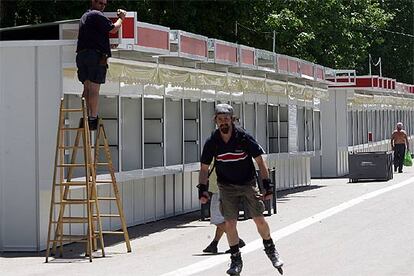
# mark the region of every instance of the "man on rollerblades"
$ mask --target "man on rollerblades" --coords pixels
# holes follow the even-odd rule
[[[264,201],[272,197],[274,187],[269,178],[268,168],[262,157],[264,153],[262,148],[251,135],[245,132],[242,128],[236,127],[234,123],[233,108],[227,104],[218,104],[215,109],[215,122],[218,127],[207,140],[204,146],[201,158],[201,166],[199,180],[199,198],[202,203],[206,201],[209,197],[207,183],[210,163],[215,159],[215,165],[217,176],[217,181],[221,197],[221,208],[225,221],[225,225],[227,237],[229,243],[231,256],[231,264],[226,273],[230,275],[240,275],[243,265],[241,255],[239,248],[239,238],[237,230],[237,220],[239,213],[239,203],[243,199],[257,227],[259,233],[263,240],[264,250],[266,254],[271,261],[273,266],[282,273],[283,262],[280,258],[270,234],[269,226],[263,215],[264,207]],[[260,194],[255,178],[256,173],[252,158],[254,158],[259,168],[264,190],[264,195]]]

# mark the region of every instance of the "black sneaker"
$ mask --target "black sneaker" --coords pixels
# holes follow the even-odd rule
[[[202,251],[205,253],[211,253],[216,254],[218,253],[218,249],[217,246],[211,243],[212,244],[210,244]]]
[[[239,238],[239,248],[241,248],[245,246],[246,245],[244,241],[243,240]],[[229,249],[225,251],[225,254],[227,254],[231,253],[230,250],[231,249]]]
[[[264,250],[266,254],[272,263],[273,266],[278,269],[281,274],[283,274],[282,265],[283,267],[283,261],[280,259],[279,254],[276,249],[274,244],[273,244],[269,246],[266,246]]]
[[[232,254],[231,257],[231,262],[230,267],[226,272],[227,274],[235,276],[240,275],[241,271],[242,271],[243,263],[241,257],[241,253],[239,252],[235,254]]]
[[[96,117],[90,117],[88,118],[89,130],[96,130],[98,126],[99,119],[98,116]]]

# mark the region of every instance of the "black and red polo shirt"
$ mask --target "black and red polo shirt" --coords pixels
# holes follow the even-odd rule
[[[256,177],[255,168],[252,159],[264,154],[264,150],[262,148],[251,135],[247,133],[242,129],[233,125],[233,131],[230,139],[226,144],[222,139],[219,130],[215,130],[205,143],[201,158],[201,163],[209,165],[215,156],[215,168],[218,182],[224,184],[229,183],[237,185],[243,185],[248,183]]]

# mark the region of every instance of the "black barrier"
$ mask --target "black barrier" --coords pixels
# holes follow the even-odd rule
[[[382,180],[387,181],[393,178],[393,159],[392,152],[378,151],[380,152],[365,152],[349,153],[348,157],[349,171],[349,182],[353,183],[359,180]]]

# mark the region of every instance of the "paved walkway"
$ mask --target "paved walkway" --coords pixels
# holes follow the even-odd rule
[[[278,214],[267,218],[271,228],[272,235],[285,262],[284,275],[294,276],[315,275],[339,276],[360,275],[413,275],[414,265],[414,168],[406,168],[404,174],[395,174],[393,180],[386,182],[368,182],[348,183],[348,179],[333,179],[313,180],[311,186],[291,190],[279,194],[278,205]],[[128,229],[132,238],[133,253],[126,253],[125,245],[115,240],[106,240],[106,258],[100,258],[98,253],[92,263],[76,254],[82,250],[78,245],[65,247],[66,259],[51,259],[50,263],[44,263],[44,255],[30,254],[15,254],[7,253],[0,256],[0,275],[134,275],[224,275],[229,263],[229,256],[225,254],[211,255],[202,254],[202,250],[211,240],[215,229],[206,222],[197,221],[198,212]],[[252,221],[239,221],[239,234],[248,244],[242,251],[244,266],[242,275],[278,275],[263,252],[261,242]],[[227,250],[227,242],[224,238],[219,245],[220,252]]]

